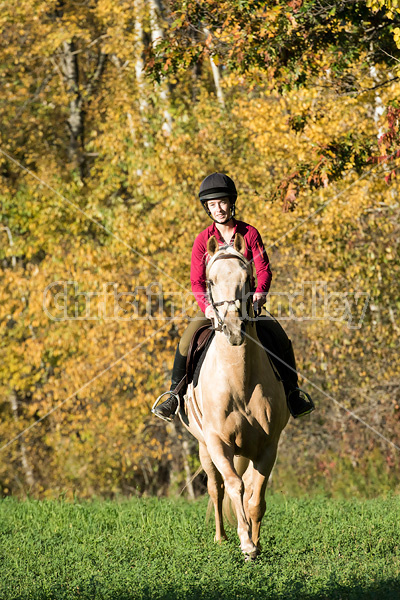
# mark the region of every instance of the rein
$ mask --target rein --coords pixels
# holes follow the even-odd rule
[[[216,315],[218,323],[218,327],[212,327],[216,331],[223,332],[224,321],[228,312],[229,306],[234,305],[238,312],[243,325],[246,326],[250,319],[247,317],[243,319],[242,314],[242,302],[238,299],[225,300],[218,302],[214,302],[212,294],[212,283],[208,278],[207,283],[207,288],[210,301]],[[212,259],[212,264],[218,260],[235,258],[242,261],[245,265],[248,271],[248,261],[238,253],[237,255],[229,253],[218,256]],[[226,309],[222,319],[217,307],[221,306],[226,304]],[[248,307],[250,299],[249,297],[246,304],[248,315]],[[248,272],[246,283],[249,281],[250,275]]]

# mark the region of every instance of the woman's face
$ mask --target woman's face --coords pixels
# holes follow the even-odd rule
[[[213,219],[218,223],[223,223],[227,221],[230,217],[230,213],[231,205],[229,198],[220,198],[222,199],[209,200],[207,204],[209,210],[211,214]]]

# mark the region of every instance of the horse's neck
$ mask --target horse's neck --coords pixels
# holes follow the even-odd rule
[[[259,352],[258,339],[256,335],[255,326],[247,327],[245,339],[242,345],[238,346],[232,346],[228,341],[225,335],[218,331],[215,336],[215,348],[218,364],[227,372],[232,372],[235,378],[239,382],[248,380],[257,361],[254,360],[257,353]]]

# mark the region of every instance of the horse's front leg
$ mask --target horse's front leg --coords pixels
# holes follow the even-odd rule
[[[243,473],[242,478],[244,485],[244,490],[243,503],[246,517],[250,525],[250,532],[251,530],[251,521],[249,513],[249,501],[252,495],[253,490],[252,489],[252,474],[253,466],[251,462],[248,466],[245,472]],[[253,540],[253,536],[251,535],[251,536]]]
[[[254,558],[258,553],[256,547],[251,540],[250,525],[246,517],[243,504],[243,496],[244,488],[242,479],[239,477],[234,467],[234,455],[233,448],[226,444],[215,434],[211,434],[206,437],[206,441],[207,449],[211,458],[218,470],[222,475],[226,490],[232,501],[237,518],[238,525],[237,529],[242,552],[247,556]]]
[[[252,530],[252,540],[260,551],[259,539],[260,535],[261,522],[265,513],[266,507],[265,495],[267,483],[274,464],[276,459],[277,451],[277,447],[266,447],[262,459],[254,463],[252,471],[252,494],[248,504],[248,511],[251,522]]]
[[[208,477],[207,485],[209,494],[214,506],[216,531],[215,540],[217,542],[227,539],[223,523],[223,515],[222,508],[224,493],[224,486],[222,477],[212,461],[205,445],[200,442],[199,447],[199,455],[202,466]]]

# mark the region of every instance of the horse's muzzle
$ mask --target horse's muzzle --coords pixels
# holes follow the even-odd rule
[[[230,345],[235,346],[239,346],[243,344],[245,337],[244,332],[241,326],[238,331],[232,331],[225,323],[222,328],[224,334],[227,338]]]

